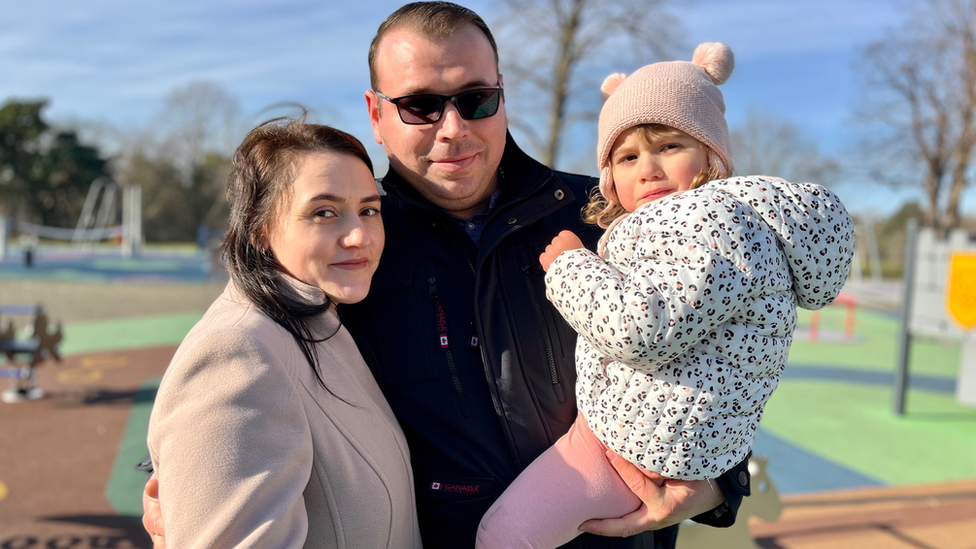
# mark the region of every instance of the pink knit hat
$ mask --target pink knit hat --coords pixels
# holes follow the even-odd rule
[[[734,58],[730,49],[722,43],[703,43],[696,48],[692,62],[680,61],[654,63],[643,67],[629,76],[617,73],[608,77],[600,88],[606,100],[600,114],[598,140],[598,167],[600,171],[600,191],[613,204],[619,204],[614,187],[609,159],[612,146],[619,135],[631,127],[646,124],[663,124],[682,131],[708,146],[714,153],[709,155],[709,164],[721,171],[730,174],[732,169],[731,146],[726,120],[724,99],[717,86],[725,82],[731,74],[734,66]]]

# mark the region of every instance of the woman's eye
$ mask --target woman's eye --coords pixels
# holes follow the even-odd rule
[[[371,208],[366,208],[359,214],[366,217],[371,217],[376,216],[380,214],[380,210],[377,208],[369,207]]]
[[[321,209],[314,212],[313,216],[317,218],[333,218],[337,216],[336,212],[331,209]]]

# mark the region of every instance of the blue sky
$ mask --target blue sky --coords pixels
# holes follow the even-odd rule
[[[379,22],[402,1],[349,2],[329,0],[234,1],[212,0],[88,0],[81,2],[42,0],[27,2],[0,0],[0,63],[5,75],[0,81],[0,99],[47,97],[52,101],[47,113],[55,122],[97,122],[127,131],[148,127],[168,92],[195,80],[212,80],[239,99],[244,114],[255,123],[267,105],[292,100],[308,107],[316,120],[345,128],[368,144],[382,174],[382,150],[372,142],[362,93],[368,85],[366,50]],[[749,109],[772,113],[799,126],[826,154],[848,156],[856,144],[856,127],[851,114],[858,97],[857,62],[861,48],[903,20],[906,0],[700,0],[676,5],[673,12],[683,25],[688,51],[678,58],[688,59],[695,44],[706,41],[724,41],[736,54],[736,70],[724,87],[730,127],[741,123]],[[890,191],[860,180],[836,187],[852,210],[889,214],[914,193]],[[594,123],[580,127],[570,137],[590,159],[596,128]],[[491,26],[496,9],[490,0],[461,2],[481,13]],[[962,206],[969,212],[976,210],[976,200],[970,194]],[[586,171],[587,163],[577,162],[572,167]],[[638,67],[619,67],[626,73]]]

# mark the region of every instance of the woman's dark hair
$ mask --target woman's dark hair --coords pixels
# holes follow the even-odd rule
[[[319,383],[331,393],[321,377],[314,345],[329,338],[316,339],[308,324],[308,319],[321,314],[332,305],[329,297],[322,305],[312,305],[292,299],[283,289],[284,281],[281,276],[281,267],[266,244],[272,224],[301,167],[302,160],[310,154],[320,152],[332,152],[351,155],[362,160],[372,173],[372,164],[362,143],[351,135],[329,126],[305,123],[303,119],[277,118],[266,122],[251,130],[235,152],[227,185],[227,197],[230,207],[228,223],[221,247],[230,276],[237,288],[262,311],[291,334],[301,349]]]

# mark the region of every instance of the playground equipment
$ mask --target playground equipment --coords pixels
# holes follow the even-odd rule
[[[976,336],[970,331],[976,324],[968,322],[968,318],[976,307],[976,262],[954,262],[953,257],[976,254],[976,243],[966,231],[959,229],[951,231],[945,239],[939,239],[931,228],[920,228],[916,219],[911,219],[907,229],[899,348],[894,399],[895,414],[904,414],[907,393],[910,349],[913,336],[921,335],[961,342],[961,361],[956,388],[956,397],[960,403],[976,407]]]
[[[74,229],[45,226],[18,220],[12,220],[0,215],[0,261],[5,258],[7,251],[7,241],[14,231],[35,241],[39,239],[66,241],[90,251],[96,241],[119,239],[123,256],[128,257],[138,256],[144,242],[142,230],[142,188],[137,185],[120,186],[113,180],[103,177],[92,182],[81,213]],[[122,220],[121,224],[117,224],[118,196],[121,188],[121,200]]]
[[[7,305],[0,305],[0,315],[8,316],[31,316],[24,338],[17,337],[11,318],[5,318],[0,328],[0,352],[6,356],[9,367],[0,369],[0,377],[12,377],[11,387],[0,395],[4,402],[11,403],[43,398],[44,392],[37,384],[34,368],[50,357],[60,363],[59,344],[63,338],[60,323],[50,330],[48,318],[41,306]]]
[[[832,306],[843,305],[846,307],[845,319],[844,338],[847,342],[854,339],[854,333],[856,310],[856,298],[852,295],[844,292],[840,292],[832,304]],[[816,342],[820,337],[820,310],[816,310],[811,312],[810,318],[809,337],[809,342]]]
[[[780,516],[783,506],[777,490],[767,472],[768,459],[764,457],[752,457],[749,462],[751,496],[743,498],[735,523],[730,528],[715,528],[688,521],[682,522],[677,540],[676,549],[708,549],[712,548],[735,549],[759,549],[750,532],[748,522],[749,516],[757,516],[767,521],[774,521]]]

